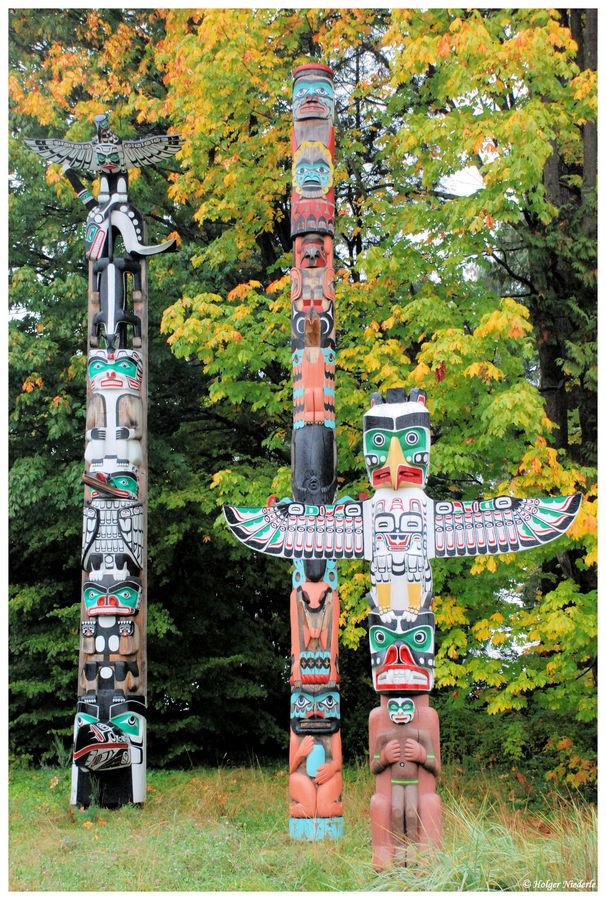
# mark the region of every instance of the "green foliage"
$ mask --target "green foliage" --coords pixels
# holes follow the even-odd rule
[[[69,10],[69,27],[52,41],[49,18],[18,10],[12,15],[12,136],[44,134],[87,139],[93,114],[110,107],[124,137],[171,127],[185,135],[180,169],[166,179],[146,169],[132,183],[134,201],[147,214],[154,240],[176,230],[182,238],[178,253],[150,264],[150,672],[157,759],[220,758],[224,720],[237,715],[249,747],[279,746],[286,730],[289,578],[285,565],[246,554],[226,534],[218,514],[221,501],[252,506],[289,493],[291,394],[288,299],[291,69],[311,57],[335,67],[337,87],[337,425],[339,493],[354,496],[367,489],[360,443],[361,419],[371,391],[401,384],[427,389],[432,422],[431,497],[469,499],[506,492],[521,496],[584,491],[584,504],[573,530],[554,547],[507,557],[434,563],[438,705],[449,752],[541,764],[559,778],[584,787],[595,778],[596,542],[596,322],[595,157],[591,142],[596,116],[595,66],[591,57],[591,11],[569,10],[212,10]],[[85,273],[82,257],[81,210],[62,181],[11,140],[11,297],[18,316],[11,323],[11,422],[14,585],[29,611],[18,619],[16,642],[33,650],[20,680],[48,675],[48,661],[33,639],[48,610],[54,579],[73,579],[69,602],[56,596],[56,609],[71,609],[77,601],[78,485],[83,442]],[[345,752],[362,753],[370,691],[363,637],[368,574],[361,563],[339,565]],[[30,754],[40,753],[44,731],[15,726],[16,743]],[[477,188],[464,194],[452,179],[462,168]],[[365,715],[354,711],[357,696],[364,697]],[[65,624],[55,615],[53,636]],[[25,715],[20,698],[13,715]]]

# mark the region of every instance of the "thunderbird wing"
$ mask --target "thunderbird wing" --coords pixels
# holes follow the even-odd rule
[[[72,142],[61,139],[45,138],[25,138],[24,143],[50,163],[67,163],[75,169],[94,170],[95,166],[93,162],[93,146],[91,142]]]
[[[263,508],[241,508],[225,505],[223,510],[228,526],[237,538],[252,549],[271,555],[287,558],[308,559],[364,558],[364,514],[368,515],[367,502],[359,503],[345,497],[334,505],[320,506],[306,506],[300,503],[285,501]]]
[[[578,494],[562,497],[534,498],[523,499],[505,496],[473,502],[449,501],[436,502],[434,506],[435,557],[473,556],[483,554],[495,554],[530,549],[549,542],[563,535],[573,523],[580,507],[582,495]]]
[[[122,146],[127,168],[139,167],[157,163],[174,155],[182,147],[184,140],[181,135],[161,135],[130,141],[123,141]]]
[[[129,505],[120,509],[118,513],[118,524],[121,535],[132,556],[135,563],[140,569],[143,568],[144,560],[143,561],[144,520],[143,505],[138,503]]]
[[[99,527],[99,512],[96,508],[89,506],[85,506],[83,512],[82,554],[81,556],[83,568],[87,568],[87,561],[88,555],[94,543]]]

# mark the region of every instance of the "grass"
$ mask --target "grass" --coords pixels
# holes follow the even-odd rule
[[[378,874],[373,871],[370,841],[369,806],[374,780],[365,767],[348,767],[344,772],[345,836],[339,841],[304,843],[289,840],[287,819],[288,775],[284,768],[198,769],[178,772],[148,771],[148,801],[143,808],[129,806],[117,811],[69,808],[69,772],[64,769],[29,770],[13,767],[10,778],[10,891],[236,891],[567,890],[596,890],[597,821],[594,808],[553,794],[544,801],[551,807],[548,812],[531,811],[525,798],[511,790],[511,780],[464,777],[459,770],[445,771],[440,790],[444,809],[444,845],[433,860],[408,868],[395,867]]]

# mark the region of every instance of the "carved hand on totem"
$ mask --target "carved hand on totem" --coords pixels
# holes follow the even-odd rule
[[[405,741],[404,752],[405,759],[409,762],[424,764],[427,758],[427,753],[424,747],[416,740],[409,738]]]
[[[313,735],[306,735],[301,742],[298,749],[299,753],[303,757],[307,757],[312,750],[314,746],[314,740]]]
[[[315,776],[314,780],[316,784],[321,785],[325,783],[339,771],[339,766],[337,762],[333,761],[332,762],[323,764],[318,767],[316,776]]]
[[[295,735],[291,733],[291,749],[290,772],[291,776],[296,771],[303,761],[309,755],[313,748],[314,744],[314,739],[312,735],[307,735],[299,742]]]
[[[401,749],[398,740],[395,739],[390,741],[386,744],[381,752],[381,757],[380,761],[383,766],[400,761],[401,756]]]

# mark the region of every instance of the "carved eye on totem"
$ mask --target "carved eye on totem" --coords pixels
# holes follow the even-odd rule
[[[416,651],[421,651],[432,652],[433,636],[433,630],[428,626],[422,626],[415,629],[405,632],[402,637],[405,643],[412,649]]]
[[[127,605],[130,605],[136,601],[137,597],[137,590],[129,587],[126,587],[115,591],[115,595]]]
[[[120,160],[118,152],[106,153],[98,150],[97,155],[99,164],[105,166],[109,165],[111,166],[118,165]]]
[[[377,516],[375,520],[375,533],[392,533],[396,528],[394,516],[388,513],[384,513]]]
[[[321,704],[325,711],[329,713],[335,711],[337,707],[337,703],[334,697],[330,694],[324,698]]]
[[[111,481],[114,486],[131,492],[136,492],[137,482],[135,478],[131,475],[124,474],[122,475],[114,475],[111,477]]]
[[[410,446],[415,446],[419,441],[419,436],[417,432],[413,431],[408,431],[405,435],[405,439],[406,443]]]
[[[386,441],[385,435],[381,433],[376,433],[373,438],[373,444],[377,447],[381,447],[385,445]]]

